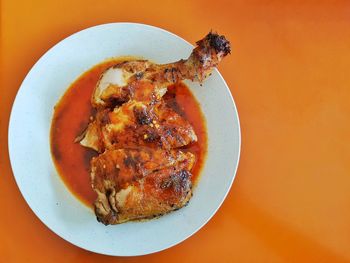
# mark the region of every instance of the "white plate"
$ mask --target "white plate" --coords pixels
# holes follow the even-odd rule
[[[30,207],[43,223],[58,235],[71,243],[87,250],[103,254],[123,256],[148,254],[168,248],[184,240],[196,232],[213,216],[224,200],[232,184],[237,168],[240,151],[240,127],[236,108],[229,90],[223,78],[216,69],[202,87],[195,83],[186,82],[200,103],[207,121],[208,131],[208,154],[200,180],[194,191],[194,195],[188,206],[155,220],[143,222],[134,222],[113,226],[105,226],[97,222],[93,213],[69,192],[55,170],[50,153],[49,134],[54,106],[72,82],[88,69],[107,58],[126,55],[141,56],[159,63],[165,63],[188,57],[193,46],[181,38],[165,30],[143,24],[123,23],[114,23],[92,27],[72,35],[51,48],[32,68],[21,85],[15,100],[11,115],[9,129],[9,150],[12,167],[16,181],[21,192]]]

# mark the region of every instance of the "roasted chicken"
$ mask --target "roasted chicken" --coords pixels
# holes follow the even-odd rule
[[[105,224],[116,224],[138,219],[155,217],[183,207],[189,200],[192,195],[191,170],[195,162],[196,157],[190,152],[183,152],[179,148],[197,141],[196,133],[191,125],[182,114],[169,107],[162,98],[167,91],[168,86],[185,79],[202,82],[218,64],[230,51],[230,44],[223,36],[210,32],[207,36],[198,42],[188,59],[162,65],[158,65],[146,60],[127,61],[108,68],[101,76],[92,95],[91,102],[97,112],[83,134],[77,137],[81,145],[95,150],[101,154],[91,160],[91,181],[93,189],[98,195],[94,205],[96,214],[99,221]]]
[[[143,218],[149,218],[163,214],[182,207],[187,203],[191,196],[191,175],[190,171],[194,164],[195,158],[193,154],[189,152],[185,153],[178,150],[168,150],[145,148],[140,147],[136,149],[128,149],[108,150],[91,161],[91,177],[93,188],[98,196],[95,202],[95,212],[99,221],[105,224],[116,224],[131,220]]]
[[[168,85],[187,79],[202,82],[218,64],[230,51],[230,44],[223,36],[210,32],[206,37],[196,43],[197,47],[192,52],[188,59],[184,60],[182,59],[176,62],[162,65],[155,64],[145,60],[129,61],[124,62],[111,67],[103,73],[92,95],[92,104],[96,107],[105,107],[125,102],[131,99],[138,101],[145,101],[149,102],[160,99],[166,92]]]
[[[96,120],[89,125],[84,138],[80,143],[84,146],[92,148],[99,152],[103,152],[106,149],[114,149],[144,146],[155,148],[159,147],[167,149],[182,147],[192,142],[197,141],[197,137],[192,127],[189,122],[164,103],[159,102],[152,105],[139,101],[131,100],[118,107],[114,108],[113,111],[104,110],[96,115]]]

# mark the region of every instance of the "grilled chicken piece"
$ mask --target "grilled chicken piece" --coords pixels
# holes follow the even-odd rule
[[[149,218],[161,215],[180,208],[186,204],[192,195],[191,188],[190,171],[194,164],[195,158],[193,154],[189,152],[185,153],[177,150],[166,151],[161,149],[139,148],[137,149],[120,149],[107,151],[92,159],[91,164],[91,180],[93,188],[98,196],[95,202],[95,212],[99,221],[105,224],[116,224],[137,219]]]
[[[94,149],[99,152],[103,152],[106,149],[112,149],[127,148],[141,146],[145,146],[153,148],[160,147],[166,149],[176,148],[181,147],[193,142],[197,141],[197,137],[193,128],[189,122],[169,107],[162,101],[154,105],[150,105],[146,103],[132,100],[119,107],[117,107],[112,111],[107,112],[107,110],[102,114],[98,114],[95,121],[89,124],[84,138],[80,143],[84,146]]]
[[[111,67],[102,74],[92,95],[91,102],[96,111],[96,115],[83,134],[77,138],[81,145],[94,149],[101,154],[91,160],[91,181],[93,189],[98,196],[94,204],[97,220],[105,224],[118,224],[126,221],[156,217],[180,208],[187,204],[192,195],[191,170],[195,162],[195,156],[189,152],[184,152],[175,149],[198,140],[193,128],[187,120],[168,106],[162,98],[167,91],[167,86],[185,79],[202,82],[210,73],[213,68],[230,52],[230,44],[223,36],[210,32],[204,39],[200,40],[188,59],[169,64],[159,65],[143,60],[127,61]]]
[[[158,100],[165,94],[167,86],[185,79],[202,82],[218,64],[230,51],[230,43],[222,36],[211,32],[201,40],[196,42],[197,46],[192,52],[188,59],[184,60],[183,59],[173,63],[160,65],[144,60],[128,61],[112,66],[103,73],[93,93],[92,99],[92,103],[96,108],[106,107],[127,101],[131,99],[139,101],[149,101]]]
[[[95,119],[87,128],[84,134],[78,136],[77,141],[81,139],[80,144],[100,152],[108,149],[146,145],[153,147],[160,146],[167,149],[181,147],[197,140],[196,134],[190,124],[173,110],[157,106],[162,104],[161,98],[166,93],[168,85],[187,79],[202,82],[211,71],[230,51],[230,44],[223,36],[210,32],[206,37],[197,42],[197,46],[193,51],[188,59],[168,64],[158,65],[145,60],[126,61],[111,67],[104,72],[97,84],[91,99],[92,104],[97,110],[97,115]]]

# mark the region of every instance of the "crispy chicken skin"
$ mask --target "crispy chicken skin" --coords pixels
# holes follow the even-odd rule
[[[92,185],[94,190],[98,196],[95,202],[95,212],[99,221],[105,224],[116,224],[131,220],[155,217],[179,208],[186,204],[191,196],[191,175],[190,171],[194,164],[195,158],[193,154],[189,152],[185,153],[178,150],[165,151],[160,149],[139,148],[137,149],[120,149],[107,151],[97,157],[93,158],[91,164],[91,175]]]
[[[83,134],[76,139],[82,146],[94,149],[101,154],[91,160],[91,182],[93,190],[97,193],[97,198],[94,204],[97,219],[104,224],[117,224],[133,220],[156,217],[180,208],[187,204],[192,195],[191,170],[195,162],[196,157],[192,153],[179,150],[184,146],[197,141],[197,136],[193,128],[182,113],[177,112],[166,103],[162,97],[167,91],[167,86],[186,79],[202,82],[226,55],[230,53],[230,43],[222,36],[211,32],[199,41],[187,59],[168,64],[158,65],[146,60],[138,60],[122,62],[109,68],[103,72],[92,95],[91,102],[97,112]]]

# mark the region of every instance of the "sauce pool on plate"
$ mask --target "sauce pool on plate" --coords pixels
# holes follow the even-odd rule
[[[99,154],[93,150],[86,148],[75,142],[75,138],[82,133],[89,123],[90,117],[95,113],[90,102],[92,93],[102,72],[109,67],[123,61],[133,59],[129,57],[125,57],[116,59],[109,60],[95,66],[80,76],[68,89],[55,107],[51,128],[50,140],[52,157],[57,171],[68,188],[76,197],[91,208],[97,194],[92,189],[90,182],[90,162],[91,158]],[[186,118],[193,126],[198,138],[198,141],[182,148],[183,151],[190,151],[196,155],[196,163],[192,170],[192,181],[195,185],[197,181],[206,156],[207,148],[207,135],[205,119],[199,104],[187,86],[182,83],[178,83],[169,87],[164,99],[168,105]]]

